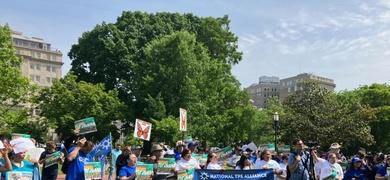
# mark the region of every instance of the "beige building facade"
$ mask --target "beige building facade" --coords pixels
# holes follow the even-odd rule
[[[295,76],[283,79],[280,80],[280,85],[279,96],[282,101],[288,94],[293,93],[301,89],[298,85],[300,82],[313,80],[318,82],[320,86],[321,86],[327,89],[327,90],[334,91],[334,90],[336,86],[333,79],[328,78],[315,75],[316,74],[307,73],[303,73],[296,76]]]
[[[244,89],[249,93],[251,97],[251,101],[252,105],[257,107],[260,110],[264,108],[267,108],[268,104],[268,98],[273,97],[279,97],[280,100],[283,100],[286,96],[301,89],[298,85],[300,82],[313,80],[319,82],[320,86],[324,87],[332,92],[336,86],[333,79],[323,77],[319,76],[309,73],[302,73],[295,76],[279,80],[279,78],[274,76],[271,77],[267,76],[261,76],[259,79],[259,83],[254,84]]]
[[[259,83],[255,84],[253,84],[247,88],[244,89],[249,92],[252,101],[252,105],[257,107],[260,110],[267,107],[268,102],[268,98],[273,97],[278,97],[279,95],[279,78],[274,76],[271,77],[267,76],[261,76],[259,79]]]
[[[30,83],[37,84],[38,88],[48,87],[51,86],[54,79],[58,79],[62,77],[62,52],[56,49],[52,48],[50,43],[47,42],[40,38],[32,37],[31,38],[23,36],[22,32],[12,31],[12,35],[14,47],[17,55],[23,57],[24,61],[20,67],[23,75],[30,78]],[[18,106],[21,108],[29,108],[32,122],[39,114],[39,109],[32,108],[30,104],[23,104]],[[56,135],[53,130],[48,131],[51,135],[50,140],[56,140]]]

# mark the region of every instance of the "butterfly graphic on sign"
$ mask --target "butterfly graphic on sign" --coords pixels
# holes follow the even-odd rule
[[[144,140],[150,141],[150,136],[151,132],[152,124],[148,122],[142,120],[136,119],[135,127],[134,132],[134,137]]]

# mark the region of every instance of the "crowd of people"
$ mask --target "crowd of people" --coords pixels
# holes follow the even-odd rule
[[[274,178],[280,180],[288,179],[295,180],[310,180],[308,179],[331,180],[374,180],[389,179],[390,157],[380,153],[373,155],[367,155],[364,148],[360,148],[354,156],[350,158],[346,158],[340,151],[341,147],[338,143],[331,144],[328,152],[324,153],[318,153],[316,149],[312,147],[306,147],[301,139],[297,139],[292,142],[293,150],[287,153],[279,152],[275,152],[268,150],[255,150],[245,146],[247,145],[234,147],[231,157],[227,159],[226,163],[218,158],[218,152],[212,149],[206,150],[198,147],[197,143],[193,141],[186,144],[178,140],[174,149],[170,149],[163,143],[154,144],[151,149],[150,155],[143,159],[143,147],[138,145],[132,146],[126,146],[116,145],[109,155],[107,160],[109,168],[109,180],[118,180],[137,179],[136,166],[141,162],[148,164],[153,164],[153,172],[151,176],[152,179],[175,179],[178,171],[190,169],[201,169],[220,170],[233,169],[237,170],[268,169],[274,174]],[[45,150],[41,155],[39,159],[26,158],[26,154],[27,150],[24,144],[17,144],[15,140],[10,140],[4,136],[1,137],[0,146],[0,172],[18,171],[29,172],[29,179],[56,180],[59,170],[59,164],[63,164],[61,171],[66,174],[66,180],[84,180],[84,163],[94,161],[90,154],[95,144],[83,137],[78,136],[78,132],[76,129],[73,135],[64,141],[65,156],[59,158],[55,164],[46,167],[45,162],[45,158],[58,151],[56,143],[50,141],[46,143]],[[175,163],[172,169],[168,172],[162,173],[158,171],[158,165],[159,161],[162,157],[175,159]],[[201,162],[197,159],[195,154],[207,154],[207,161]],[[1,173],[1,179],[8,179],[7,173]],[[34,139],[24,141],[34,145]],[[348,165],[345,169],[341,166],[343,163]]]

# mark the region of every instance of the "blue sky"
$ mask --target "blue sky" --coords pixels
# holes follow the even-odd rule
[[[253,0],[180,0],[146,0],[142,1],[132,0],[69,0],[65,1],[43,0],[0,0],[0,25],[7,23],[15,30],[23,32],[25,36],[40,37],[51,43],[52,47],[60,49],[63,53],[63,75],[70,70],[70,61],[67,54],[72,44],[75,44],[83,32],[91,30],[95,25],[104,22],[115,22],[117,17],[124,11],[167,12],[192,13],[199,16],[207,16],[220,17],[228,13],[231,23],[231,29],[239,38],[239,49],[244,52],[243,60],[239,64],[234,66],[232,71],[244,88],[258,81],[258,76],[277,76],[281,78],[285,78],[306,72],[334,79],[337,85],[336,90],[352,90],[362,85],[368,85],[374,83],[390,83],[390,0],[355,1],[345,0],[312,1],[302,0],[272,0],[267,1]]]

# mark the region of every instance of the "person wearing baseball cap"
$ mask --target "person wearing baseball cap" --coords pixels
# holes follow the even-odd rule
[[[347,180],[353,180],[351,179],[360,180],[364,180],[365,178],[364,171],[362,169],[362,160],[358,157],[354,157],[351,162],[349,166],[344,175],[344,179]]]
[[[195,152],[197,145],[197,143],[193,141],[189,142],[187,146],[188,146],[188,149],[190,149],[192,153],[196,153]]]
[[[136,155],[137,159],[137,161],[142,162],[142,158],[141,155],[143,151],[143,147],[138,145],[132,147],[133,153],[134,154]]]

